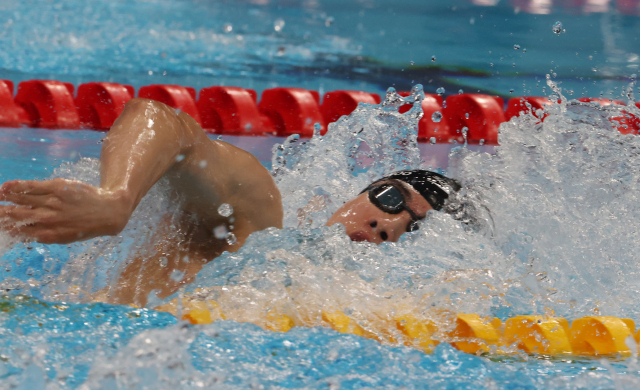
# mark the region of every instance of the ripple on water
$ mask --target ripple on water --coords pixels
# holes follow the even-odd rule
[[[612,130],[608,117],[615,116],[617,107],[601,108],[571,102],[550,107],[544,124],[527,115],[502,125],[498,153],[490,155],[460,148],[451,155],[449,174],[465,185],[457,200],[468,205],[471,218],[465,224],[443,213],[430,213],[419,232],[404,235],[399,242],[379,245],[351,242],[339,226],[323,227],[324,222],[341,204],[384,173],[421,164],[415,141],[421,89],[405,100],[391,90],[381,106],[360,105],[354,113],[330,126],[329,133],[303,142],[291,137],[274,155],[273,172],[285,203],[285,230],[271,229],[253,234],[238,253],[226,253],[208,264],[189,289],[208,286],[224,312],[244,321],[263,317],[274,308],[313,326],[319,309],[343,310],[366,325],[377,315],[407,310],[426,319],[434,307],[452,312],[474,312],[503,318],[517,314],[554,312],[570,319],[598,310],[604,314],[639,318],[637,306],[639,288],[637,262],[639,222],[638,195],[638,138]],[[27,300],[2,316],[2,351],[7,383],[42,380],[72,388],[85,381],[85,388],[126,387],[135,383],[197,387],[199,383],[242,388],[252,386],[314,387],[461,388],[574,388],[637,387],[638,367],[634,360],[615,362],[544,360],[522,356],[512,359],[470,356],[441,344],[432,355],[318,328],[296,328],[285,334],[267,332],[254,325],[225,321],[202,327],[175,325],[170,315],[104,305],[68,304],[65,310]],[[94,292],[113,283],[123,261],[153,235],[153,219],[173,211],[160,184],[144,199],[122,237],[95,240],[67,247],[15,246],[2,257],[3,267],[10,264],[20,270],[19,278],[5,270],[3,286],[49,300],[82,302],[88,298],[81,291]],[[94,159],[59,167],[55,175],[96,182],[98,169]],[[402,116],[396,110],[408,102],[416,101],[415,108]],[[44,258],[61,262],[46,272]],[[81,319],[106,310],[103,318]]]

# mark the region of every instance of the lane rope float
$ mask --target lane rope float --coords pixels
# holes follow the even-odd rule
[[[318,92],[299,88],[280,87],[263,90],[260,101],[255,90],[224,86],[203,87],[197,94],[195,88],[176,85],[155,84],[141,87],[137,96],[156,100],[189,114],[209,133],[227,135],[266,136],[286,136],[299,133],[301,137],[311,137],[316,123],[320,125],[321,134],[325,133],[329,124],[350,113],[361,103],[379,104],[382,98],[374,93],[342,90],[327,92],[321,100]],[[13,127],[23,126],[56,129],[87,129],[104,131],[109,129],[128,101],[136,97],[133,86],[106,82],[94,82],[82,84],[76,89],[73,84],[52,80],[30,80],[19,83],[14,97],[14,82],[0,79],[0,126]],[[482,94],[463,93],[449,96],[445,100],[437,94],[426,94],[422,104],[424,115],[418,125],[418,142],[445,143],[464,143],[462,128],[466,128],[466,142],[470,144],[498,145],[498,129],[501,123],[527,112],[545,120],[544,107],[553,103],[547,97],[519,97],[510,99],[505,106],[503,98]],[[612,126],[625,134],[637,134],[640,130],[640,118],[622,108],[620,115],[610,119]],[[621,101],[598,98],[581,98],[577,100],[585,104],[624,105]],[[409,110],[410,106],[406,105],[399,108],[401,113]],[[399,92],[404,97],[409,92]]]
[[[522,352],[530,354],[551,355],[599,356],[606,355],[630,355],[637,351],[640,340],[640,330],[636,332],[634,320],[608,316],[588,316],[576,319],[570,324],[565,318],[539,315],[522,315],[509,318],[504,321],[471,313],[436,312],[435,319],[427,319],[408,314],[388,317],[372,323],[363,324],[339,310],[320,310],[316,318],[299,318],[275,311],[269,311],[262,317],[250,322],[275,332],[287,332],[295,327],[327,326],[341,333],[352,334],[386,343],[395,344],[401,343],[429,354],[439,343],[446,342],[461,351],[472,354],[490,353],[495,354],[511,354]],[[181,318],[195,325],[209,324],[218,320],[235,320],[223,312],[216,301],[184,296],[180,306],[177,299],[169,303],[155,308],[155,310],[167,312],[177,316],[180,309]]]

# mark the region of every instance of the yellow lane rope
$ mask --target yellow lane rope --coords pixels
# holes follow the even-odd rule
[[[565,318],[536,315],[524,315],[510,318],[503,322],[497,318],[484,317],[477,314],[465,314],[443,313],[449,320],[441,321],[417,318],[413,315],[401,315],[362,324],[341,311],[319,311],[318,319],[303,321],[271,310],[263,317],[251,322],[271,331],[286,332],[296,326],[327,326],[341,333],[347,333],[373,339],[386,344],[405,344],[429,354],[440,342],[447,342],[459,350],[473,354],[487,353],[502,354],[524,353],[550,355],[570,355],[589,356],[621,354],[630,355],[637,350],[640,339],[640,330],[636,333],[634,320],[608,316],[589,316],[577,319],[570,325]],[[169,312],[176,315],[180,312],[182,319],[194,324],[208,324],[221,319],[230,319],[222,312],[218,303],[212,300],[196,300],[186,296],[178,308],[177,299],[168,304],[157,307],[156,310]]]

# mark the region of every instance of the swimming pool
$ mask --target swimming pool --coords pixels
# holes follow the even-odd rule
[[[285,198],[287,230],[256,233],[240,253],[223,255],[204,270],[194,286],[218,286],[225,311],[259,315],[280,304],[295,314],[318,307],[348,309],[350,314],[363,320],[408,303],[419,311],[434,307],[506,318],[518,314],[551,313],[571,319],[593,313],[638,319],[637,239],[638,139],[614,131],[608,122],[613,110],[573,104],[553,107],[543,125],[527,117],[503,125],[499,150],[494,156],[459,149],[449,158],[449,173],[463,180],[471,197],[487,205],[495,224],[471,233],[444,216],[433,215],[421,232],[379,247],[350,242],[339,229],[322,228],[324,215],[378,173],[416,164],[420,154],[412,145],[399,155],[389,152],[395,138],[388,138],[376,107],[366,108],[337,124],[333,135],[290,150],[276,178]],[[552,66],[558,75],[550,79],[578,96],[612,92],[616,98],[630,82],[637,19],[610,11],[582,16],[561,12],[547,16],[528,13],[503,3],[491,9],[464,2],[399,3],[394,11],[376,2],[344,3],[341,11],[330,2],[224,4],[204,2],[86,3],[38,3],[38,8],[5,2],[2,66],[15,81],[44,75],[78,83],[96,79],[141,85],[170,80],[197,87],[230,82],[259,89],[284,84],[325,90],[347,88],[378,92],[393,83],[401,90],[414,79],[403,75],[412,61],[452,67],[462,65],[491,74],[432,69],[435,84],[450,90],[477,88],[507,95],[524,81],[531,89],[536,79],[549,91],[544,75]],[[122,237],[69,246],[12,246],[2,243],[2,287],[13,293],[1,302],[1,388],[403,388],[637,388],[639,378],[637,360],[620,357],[604,360],[570,357],[548,358],[518,354],[508,357],[467,355],[441,343],[432,355],[322,328],[296,328],[286,333],[273,333],[251,324],[223,321],[203,326],[178,325],[173,315],[140,309],[85,303],[75,287],[96,289],[109,283],[120,262],[150,233],[144,228],[170,207],[159,188],[147,197]],[[0,179],[45,178],[54,175],[96,182],[101,132],[0,129]],[[360,136],[379,152],[379,163],[355,178],[350,170],[351,127],[365,123],[367,130]],[[605,33],[607,27],[620,30],[619,47],[599,59],[604,39],[588,39],[593,22]],[[312,195],[328,198],[329,208],[298,219],[298,211]],[[455,45],[453,37],[480,26],[486,17],[500,27],[479,29],[470,41]],[[431,48],[425,43],[402,46],[399,41],[427,35],[446,30]],[[508,79],[491,72],[509,72],[515,55],[523,76],[510,73]],[[558,37],[550,30],[555,20],[562,20],[567,31]],[[589,60],[612,74],[594,78]],[[501,49],[504,65],[483,63]],[[560,54],[578,46],[579,62]],[[371,58],[365,67],[354,65],[358,56]],[[395,12],[398,21],[384,29]],[[526,23],[541,30],[519,29]],[[39,300],[16,297],[16,291]],[[582,34],[569,40],[573,28]],[[226,59],[224,68],[211,65]],[[574,80],[572,73],[591,80]],[[30,28],[38,20],[42,28]]]

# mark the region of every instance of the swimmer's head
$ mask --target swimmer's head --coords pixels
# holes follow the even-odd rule
[[[354,241],[368,241],[378,244],[384,241],[396,242],[403,233],[415,230],[419,226],[418,221],[424,218],[429,210],[442,210],[445,206],[450,194],[460,191],[460,185],[455,181],[436,173],[423,170],[404,170],[384,177],[372,183],[356,197],[343,205],[328,221],[327,225],[339,223],[345,226],[347,235]]]

